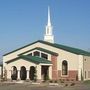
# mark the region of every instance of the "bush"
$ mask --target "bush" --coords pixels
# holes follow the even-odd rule
[[[66,81],[69,81],[69,79],[66,79]]]
[[[57,80],[55,80],[54,83],[57,83]]]
[[[64,83],[64,79],[63,79],[59,82]]]
[[[65,84],[65,86],[68,86],[68,84]]]
[[[49,76],[47,74],[45,80],[49,80]]]
[[[90,84],[90,80],[86,80],[85,82],[84,80],[84,84]]]
[[[75,84],[76,83],[71,83],[70,87],[71,86],[74,86]]]
[[[53,83],[53,81],[51,80],[48,82]]]

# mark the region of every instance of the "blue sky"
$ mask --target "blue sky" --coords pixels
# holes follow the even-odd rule
[[[53,27],[53,31],[55,36],[55,42],[58,43],[74,47],[80,48],[86,50],[89,48],[90,48],[90,12],[90,0],[0,0],[0,57],[4,54],[8,52],[13,50],[30,43],[37,40],[43,40],[43,38],[45,31],[45,27],[47,23],[47,10],[49,4],[51,11],[51,19]]]

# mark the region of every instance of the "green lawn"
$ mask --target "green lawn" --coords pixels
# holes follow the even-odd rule
[[[90,80],[86,80],[85,82],[84,80],[84,84],[90,84]]]

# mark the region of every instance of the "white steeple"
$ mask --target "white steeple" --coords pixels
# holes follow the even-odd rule
[[[50,14],[50,9],[48,5],[48,24],[46,25],[51,26]]]
[[[54,43],[54,37],[52,33],[52,27],[50,17],[50,8],[48,6],[48,21],[46,27],[46,31],[44,37],[44,41],[45,41],[49,42]]]

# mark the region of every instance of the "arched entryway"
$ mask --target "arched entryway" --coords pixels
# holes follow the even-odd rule
[[[11,74],[11,79],[13,80],[17,80],[17,69],[14,65],[11,69],[12,69]]]
[[[36,70],[34,66],[31,66],[30,69],[29,76],[30,80],[35,80],[35,76]]]
[[[21,80],[26,80],[27,75],[26,68],[23,66],[22,65],[20,72],[20,76]]]

